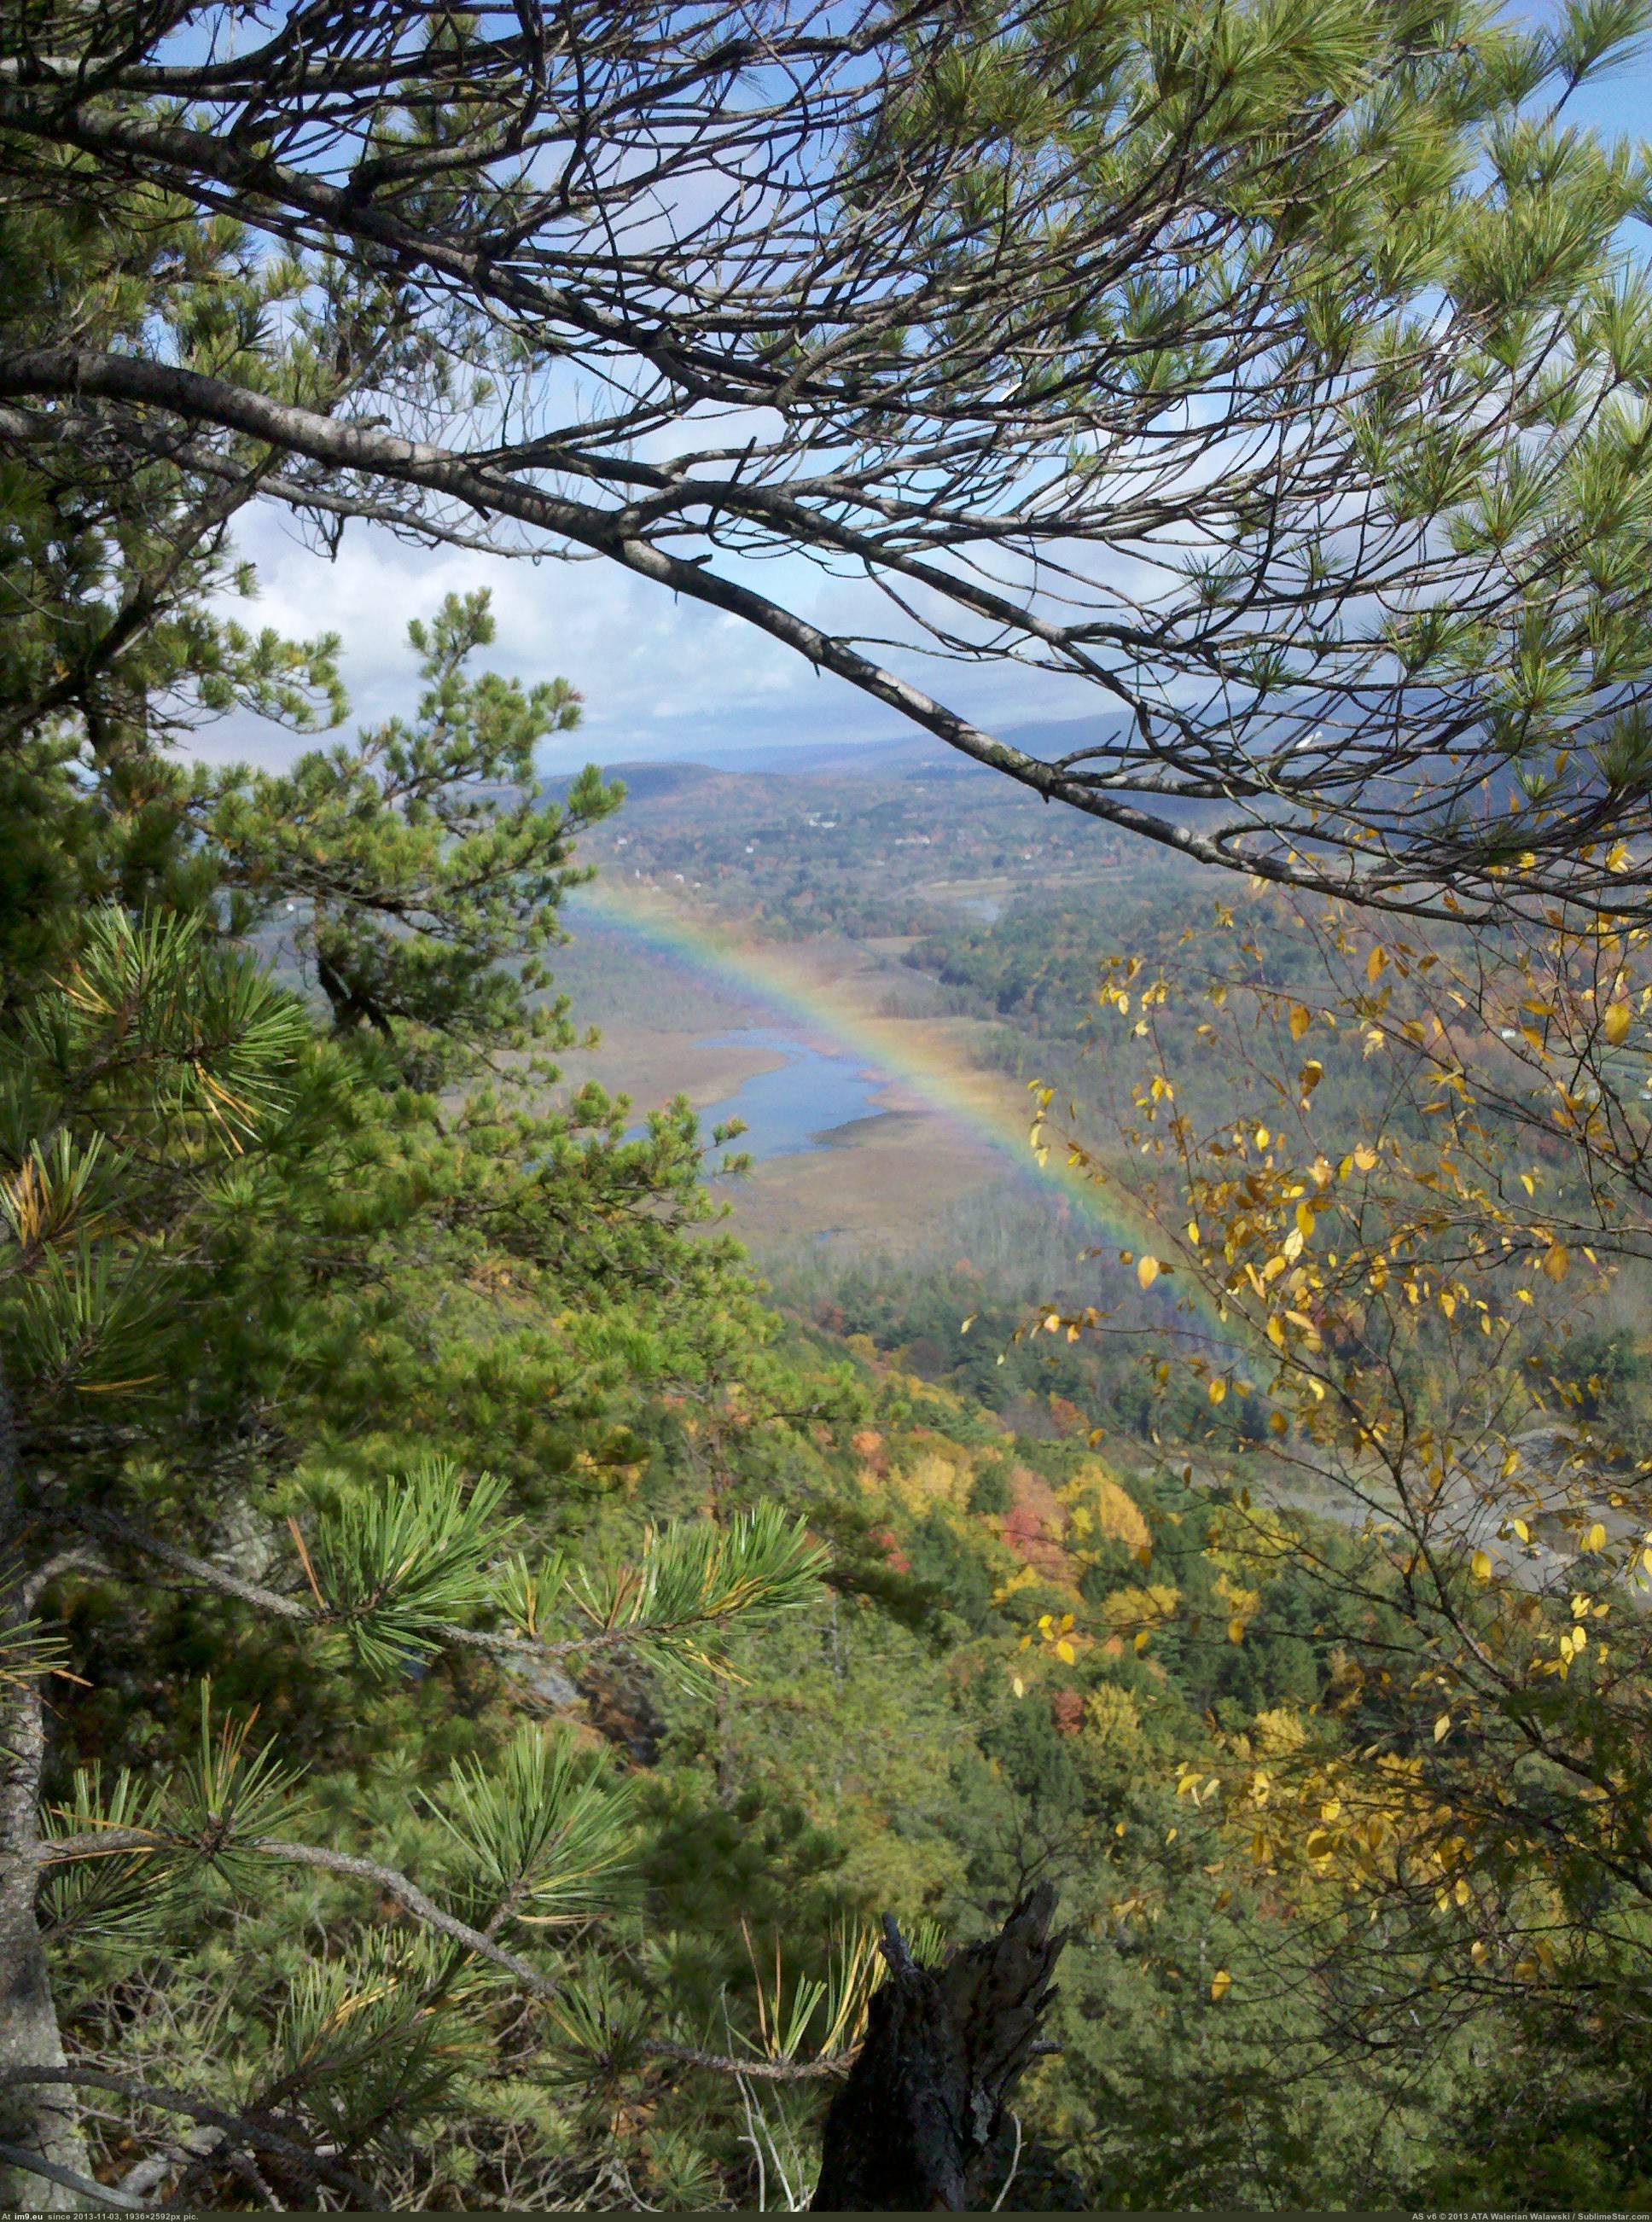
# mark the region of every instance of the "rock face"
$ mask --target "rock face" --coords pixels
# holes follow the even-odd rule
[[[915,1963],[891,1918],[885,1916],[883,1948],[890,1975],[870,2000],[867,2036],[850,2075],[832,2102],[824,2126],[821,2171],[812,2208],[823,2212],[970,2211],[990,2204],[1002,2183],[980,2181],[1011,2090],[1030,2059],[1043,2017],[1054,1996],[1050,1979],[1065,1936],[1048,1933],[1055,1892],[1046,1884],[1016,1905],[997,1936],[956,1951],[934,1969]]]

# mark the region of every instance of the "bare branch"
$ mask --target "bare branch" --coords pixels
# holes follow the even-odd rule
[[[0,368],[0,442],[40,442],[51,424],[270,498],[312,520],[325,545],[354,517],[437,544],[606,560],[743,623],[1028,790],[1206,863],[1423,916],[1532,916],[1559,898],[1635,916],[1646,898],[1605,858],[1652,828],[1652,781],[1636,737],[1652,702],[1652,583],[1624,540],[1645,464],[1622,436],[1635,392],[1602,304],[1634,273],[1620,242],[1635,197],[1631,165],[1546,190],[1573,221],[1578,247],[1564,274],[1525,279],[1517,316],[1454,240],[1518,241],[1494,148],[1526,101],[1539,120],[1571,86],[1547,47],[1523,96],[1471,38],[1445,56],[1391,11],[1375,11],[1346,66],[1304,48],[1234,106],[1232,55],[1194,42],[1168,74],[1145,33],[1090,53],[1083,28],[1033,0],[982,17],[943,1],[707,0],[693,12],[568,0],[551,16],[487,0],[449,41],[412,0],[347,0],[293,14],[240,59],[173,35],[200,10],[45,9],[35,52],[0,67],[0,171],[26,191],[40,148],[72,157],[89,194],[159,191],[202,215],[230,215],[297,260],[303,313],[335,375],[291,377],[271,342],[254,376],[183,340],[97,350],[66,331]],[[1093,728],[1049,761],[1006,744],[939,691],[912,682],[851,599],[841,631],[813,623],[791,586],[759,590],[756,562],[801,553],[895,612],[895,645],[963,665],[1014,663],[1087,690]],[[1458,138],[1465,177],[1419,212],[1393,157],[1409,126]],[[977,117],[962,88],[992,70],[1001,104]],[[390,144],[377,122],[393,113],[430,127]],[[1609,467],[1623,499],[1580,491]]]

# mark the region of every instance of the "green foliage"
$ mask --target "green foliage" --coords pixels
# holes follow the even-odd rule
[[[79,1927],[105,1945],[159,1947],[175,1929],[179,1914],[174,1895],[165,1888],[168,1870],[181,1864],[160,1845],[54,1867],[50,1872],[41,1912],[49,1933],[61,1940]],[[92,1830],[138,1830],[160,1837],[166,1785],[141,1779],[124,1768],[106,1790],[100,1761],[76,1769],[67,1798],[45,1812],[44,1832],[48,1845],[54,1836],[80,1836]]]
[[[577,724],[578,698],[563,681],[543,681],[529,691],[492,673],[471,681],[463,666],[494,634],[485,592],[446,599],[432,625],[408,626],[426,686],[411,725],[395,719],[350,745],[307,754],[286,775],[235,770],[197,778],[185,802],[186,820],[214,856],[236,929],[247,932],[296,897],[303,915],[290,930],[342,1030],[367,1024],[389,1040],[394,1022],[474,1054],[570,1040],[563,1004],[540,997],[550,979],[541,953],[561,938],[556,913],[566,891],[589,875],[568,863],[573,841],[617,807],[619,797],[587,769],[557,806],[539,794],[532,756],[540,740]],[[426,1081],[443,1070],[426,1045]]]
[[[536,954],[554,942],[573,835],[615,801],[592,775],[562,812],[539,807],[531,750],[575,712],[566,689],[522,690],[461,668],[490,629],[483,601],[448,606],[422,637],[428,688],[417,721],[301,763],[288,780],[176,769],[148,754],[141,827],[115,781],[84,821],[83,887],[114,888],[142,841],[141,901],[60,905],[9,975],[0,1120],[0,1339],[35,1565],[58,1552],[50,1594],[72,1638],[9,1626],[9,1691],[74,1661],[46,1805],[45,1921],[71,2048],[88,2044],[134,1981],[163,2012],[119,2048],[230,2112],[277,2100],[297,2140],[394,2172],[462,2088],[489,2121],[512,1985],[445,1934],[379,1930],[348,1857],[405,1859],[456,1919],[514,1937],[573,1994],[601,1974],[581,1937],[624,1915],[635,1847],[634,1790],[518,1712],[538,1665],[645,1651],[693,1683],[714,1676],[729,1631],[807,1603],[826,1563],[796,1509],[759,1501],[709,1520],[618,1521],[601,1546],[587,1532],[673,1433],[667,1406],[761,1374],[762,1323],[699,1184],[699,1138],[686,1110],[657,1114],[631,1139],[629,1107],[590,1088],[558,1101],[540,1048],[572,1037]],[[298,981],[278,980],[243,938],[298,915]],[[304,992],[305,965],[330,999],[327,1025]],[[225,2196],[246,2179],[202,2162]],[[380,1798],[399,1766],[414,1798]],[[221,2072],[210,2028],[236,2031]]]
[[[367,1491],[346,1490],[336,1509],[321,1515],[309,1554],[321,1616],[346,1631],[357,1664],[380,1676],[397,1672],[412,1659],[429,1658],[441,1648],[447,1625],[471,1610],[485,1596],[485,1566],[509,1530],[499,1517],[506,1484],[484,1473],[468,1490],[450,1460],[437,1457],[423,1462]]]
[[[587,1642],[623,1639],[659,1658],[686,1686],[706,1688],[716,1674],[717,1662],[706,1648],[723,1628],[738,1620],[749,1625],[805,1605],[813,1597],[828,1564],[826,1554],[808,1539],[805,1519],[771,1502],[755,1506],[719,1525],[674,1523],[659,1535],[649,1534],[638,1561],[605,1568],[571,1567],[560,1560],[535,1572],[519,1560],[501,1572],[495,1594],[503,1610],[529,1636],[548,1625],[548,1616],[564,1598]]]
[[[457,1762],[444,1789],[429,1794],[428,1804],[454,1842],[460,1866],[456,1893],[473,1920],[499,1924],[502,1919],[537,1925],[579,1924],[612,1910],[621,1871],[628,1862],[633,1796],[630,1785],[606,1781],[580,1765],[567,1737],[553,1742],[525,1726],[487,1767],[474,1761]]]
[[[1413,1765],[1414,1724],[1388,1681],[1349,1677],[1354,1651],[1429,1673],[1403,1609],[1412,1571],[1287,1500],[1254,1508],[1223,1462],[1269,1441],[1263,1400],[1164,1386],[1122,1335],[1084,1346],[1015,1331],[1041,1266],[794,1274],[801,1322],[765,1311],[713,1219],[694,1116],[563,1087],[550,1060],[575,1037],[550,959],[616,791],[593,770],[544,795],[534,752],[578,720],[572,689],[471,671],[493,626],[481,595],[408,625],[423,689],[414,712],[273,772],[181,765],[168,744],[236,707],[307,730],[342,718],[333,641],[294,644],[223,619],[231,518],[272,459],[255,444],[78,447],[8,419],[0,485],[0,1365],[18,1452],[0,1565],[0,1698],[14,1727],[49,1692],[40,1911],[67,2051],[227,2117],[226,2144],[168,2163],[173,2203],[473,2206],[743,2203],[800,2189],[825,2090],[731,2072],[833,2055],[855,2042],[877,1971],[870,1921],[893,1910],[925,1953],[989,1928],[1031,1880],[1057,1879],[1071,1928],[1058,2036],[1027,2091],[1027,2195],[1159,2209],[1341,2203],[1636,2202],[1648,2184],[1641,1938],[1495,1994],[1463,1968],[1454,1898],[1349,1942],[1348,1905],[1312,1861],[1235,1886],[1223,1783],[1300,1752],[1330,1780],[1379,1743]],[[1352,654],[1469,694],[1519,800],[1475,853],[1511,863],[1544,814],[1645,788],[1643,607],[1648,298],[1613,242],[1646,195],[1637,163],[1515,103],[1572,86],[1640,33],[1642,6],[1579,0],[1545,30],[1446,8],[1178,4],[980,16],[890,106],[865,172],[948,145],[959,277],[1059,149],[1070,195],[1131,208],[1173,143],[1200,210],[1153,267],[1066,298],[1062,342],[1016,358],[1025,405],[1105,369],[1125,429],[1154,438],[1232,329],[1263,317],[1256,373],[1299,422],[1331,422],[1385,518],[1516,581],[1497,615],[1404,605]],[[418,385],[437,354],[393,279],[270,253],[267,237],[44,156],[46,190],[0,204],[0,332],[10,354],[77,332],[345,416],[370,373]],[[800,862],[763,797],[698,830],[635,813],[634,871],[698,870],[767,932],[921,930],[913,989],[999,1021],[1004,1062],[1076,1073],[1109,944],[1172,951],[1187,930],[1185,884],[1133,882],[1133,916],[1068,888],[960,931],[934,899],[933,788],[818,821]],[[1241,639],[1230,664],[1258,694],[1290,688],[1344,593],[1316,521],[1278,539],[1259,490],[1182,573],[1211,669],[1285,575],[1294,640]],[[1009,881],[1040,807],[969,791],[945,867]],[[1643,1343],[1632,1331],[1580,1345],[1575,1409],[1641,1412]],[[1386,1108],[1369,1038],[1351,1026],[1316,1060],[1318,1107],[1338,1120]],[[1267,901],[1243,948],[1250,980],[1289,1002],[1313,957],[1288,906]],[[1109,1076],[1126,1092],[1197,1027],[1141,1024],[1140,987]],[[886,342],[914,364],[937,335],[964,337],[1002,386],[1003,354],[967,304]],[[1417,304],[1449,303],[1474,343],[1429,386]],[[98,2180],[114,2184],[160,2100],[87,2129]],[[1385,1359],[1419,1410],[1444,1395],[1429,1343]],[[1207,1058],[1181,1108],[1237,1115],[1234,1076]],[[1562,1913],[1585,1906],[1601,1870],[1573,1849],[1552,1877]],[[458,128],[439,106],[381,133],[383,158]],[[1075,205],[1038,208],[1056,294]],[[1554,755],[1604,687],[1612,706],[1568,767]],[[1040,836],[1040,869],[1078,869],[1077,836]],[[1115,467],[1083,446],[1064,466],[1077,481]]]
[[[480,2049],[467,1999],[455,1992],[452,1956],[423,1938],[370,1930],[348,1939],[341,1950],[307,1961],[285,1991],[271,2038],[267,2074],[313,2146],[350,2153],[403,2146],[409,2124],[448,2112],[455,2102],[456,2081],[476,2066]]]

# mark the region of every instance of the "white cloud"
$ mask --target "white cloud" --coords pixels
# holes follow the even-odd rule
[[[405,632],[410,618],[430,616],[447,593],[488,587],[499,630],[487,662],[526,683],[562,675],[581,691],[586,708],[581,728],[546,751],[547,767],[692,754],[710,748],[879,738],[901,731],[900,718],[735,617],[687,602],[604,560],[526,562],[409,546],[378,527],[353,527],[331,562],[306,547],[279,512],[256,512],[241,533],[241,551],[255,562],[261,588],[254,604],[234,606],[241,618],[299,637],[336,631],[355,725],[411,710],[418,677]],[[959,669],[908,654],[897,658],[908,675],[984,724],[1077,715],[1098,705],[1091,691],[1070,681],[1053,685],[1009,663]],[[765,563],[751,574],[762,589],[831,631],[887,628],[892,612],[866,584],[830,577],[800,558]],[[197,752],[216,762],[239,756],[280,765],[308,744],[264,722],[238,717],[200,733]]]

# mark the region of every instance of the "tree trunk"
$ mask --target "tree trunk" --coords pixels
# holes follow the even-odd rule
[[[0,1675],[0,2070],[65,2065],[35,1906],[39,1881],[38,1805],[44,1754],[44,1712],[39,1678],[27,1672],[9,1679]],[[65,2086],[0,2083],[0,2144],[85,2178],[90,2172],[72,2094]],[[28,1617],[24,1528],[13,1418],[3,1370],[0,1367],[0,1639]],[[0,2210],[73,2211],[85,2203],[76,2191],[0,2159]]]
[[[969,2211],[991,2204],[1003,2181],[984,2181],[984,2164],[1002,2126],[1007,2097],[1030,2059],[1041,2020],[1054,1996],[1049,1980],[1065,1936],[1048,1934],[1055,1892],[1044,1884],[1017,1905],[997,1936],[954,1952],[935,1969],[918,1967],[889,1916],[883,1924],[889,1976],[871,1999],[865,2041],[826,2119],[820,2181],[811,2206],[817,2211],[882,2212]]]

